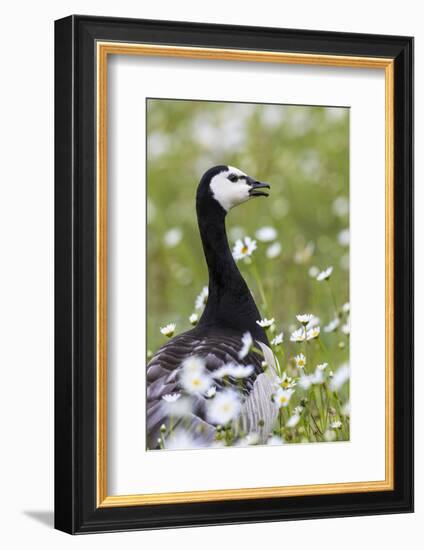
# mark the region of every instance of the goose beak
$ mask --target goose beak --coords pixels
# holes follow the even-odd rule
[[[270,189],[270,184],[261,182],[253,180],[249,182],[251,186],[250,190],[249,191],[249,195],[252,197],[259,196],[263,196],[268,197],[269,195],[270,194],[261,190],[266,189],[264,188]]]

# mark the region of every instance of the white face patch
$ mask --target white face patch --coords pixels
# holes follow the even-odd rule
[[[249,194],[250,187],[244,178],[235,180],[235,177],[246,176],[246,174],[240,170],[234,167],[228,166],[228,171],[224,171],[218,174],[211,179],[210,186],[214,197],[227,212],[233,207],[246,201],[251,197]],[[232,178],[236,181],[231,181]]]

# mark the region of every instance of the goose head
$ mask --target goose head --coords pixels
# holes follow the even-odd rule
[[[213,201],[218,204],[226,214],[232,208],[255,197],[262,196],[268,197],[268,193],[264,190],[271,188],[268,183],[261,182],[251,177],[239,169],[231,166],[223,165],[214,167],[206,171],[201,180],[198,188],[197,197],[198,202],[206,202]]]

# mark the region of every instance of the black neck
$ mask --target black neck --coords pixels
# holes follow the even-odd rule
[[[214,326],[236,330],[243,332],[249,331],[256,340],[268,343],[264,330],[256,323],[261,317],[247,285],[239,271],[231,253],[226,233],[225,222],[226,211],[214,200],[210,200],[202,209],[202,205],[197,204],[198,223],[209,274],[209,297],[203,314],[199,322],[199,327],[210,327]]]

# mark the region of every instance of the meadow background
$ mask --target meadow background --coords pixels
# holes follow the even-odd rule
[[[256,241],[257,248],[249,258],[238,261],[238,265],[252,292],[263,317],[275,318],[274,335],[284,331],[284,344],[273,348],[285,373],[297,381],[300,371],[296,366],[295,355],[303,352],[307,358],[309,373],[318,364],[326,362],[324,391],[331,387],[331,376],[349,362],[349,334],[343,328],[348,320],[349,284],[349,109],[329,107],[249,104],[153,99],[147,103],[147,137],[148,227],[147,248],[148,284],[147,337],[149,356],[168,340],[159,330],[166,324],[176,323],[176,335],[191,328],[189,317],[193,312],[202,313],[194,308],[196,298],[208,281],[206,267],[197,226],[195,203],[196,188],[203,173],[213,165],[230,163],[258,180],[271,183],[270,198],[256,198],[231,210],[226,221],[230,247],[238,240],[248,236]],[[332,418],[342,418],[342,428],[329,436],[344,440],[349,438],[349,385],[344,379],[334,394],[324,393],[315,386],[293,398],[286,414],[292,414],[295,404],[305,405],[301,397],[312,400],[311,416],[304,424],[308,441],[321,440]],[[296,314],[313,313],[315,323],[321,327],[320,338],[311,342],[290,342],[290,334],[300,326]],[[329,281],[316,281],[317,274],[330,266],[334,267]],[[285,430],[284,437],[290,436],[293,442],[306,440],[302,433]],[[319,427],[310,429],[316,418]]]
[[[254,199],[233,209],[227,217],[227,230],[231,247],[237,239],[248,235],[258,242],[253,257],[269,304],[264,308],[251,266],[242,262],[238,264],[252,291],[263,316],[272,315],[287,335],[296,322],[295,314],[307,312],[318,316],[324,325],[335,317],[334,304],[327,284],[317,282],[312,274],[331,265],[335,268],[330,281],[337,308],[349,300],[349,110],[344,108],[279,105],[266,105],[153,99],[147,103],[148,167],[148,262],[148,312],[147,327],[148,349],[154,351],[166,341],[158,328],[170,322],[177,323],[177,333],[191,328],[188,318],[193,311],[195,298],[207,282],[207,272],[196,221],[195,196],[197,185],[204,171],[216,164],[234,165],[253,177],[271,184],[270,197]],[[282,252],[275,258],[267,258],[267,251],[273,242],[262,242],[254,236],[264,225],[275,228]],[[348,360],[348,346],[337,351],[337,363]],[[331,349],[334,337],[324,333],[322,339]]]

